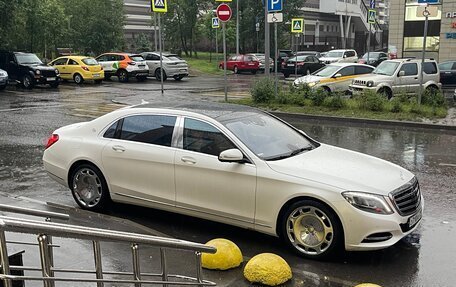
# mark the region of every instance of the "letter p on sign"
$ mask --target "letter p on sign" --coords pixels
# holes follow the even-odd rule
[[[268,12],[275,12],[282,11],[283,1],[284,0],[267,0],[267,4]]]

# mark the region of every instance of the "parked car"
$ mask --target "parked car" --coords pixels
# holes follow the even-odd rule
[[[92,80],[96,83],[101,83],[104,78],[104,73],[103,69],[99,63],[95,59],[91,57],[81,56],[63,56],[65,57],[60,57],[52,61],[49,65],[59,70],[62,80],[73,80],[77,84],[81,84],[87,80]]]
[[[290,57],[294,56],[294,54],[292,50],[289,50],[282,49],[278,50],[277,68],[280,73],[281,71],[283,62],[286,62]]]
[[[70,189],[77,204],[83,209],[98,210],[108,207],[110,200],[165,210],[239,226],[283,238],[294,251],[307,258],[326,258],[344,248],[348,250],[373,250],[389,247],[416,229],[422,217],[423,200],[417,179],[411,172],[392,163],[367,155],[320,143],[283,121],[260,110],[234,105],[206,104],[186,104],[165,109],[156,108],[156,104],[145,104],[115,111],[89,122],[73,124],[56,130],[49,139],[43,156],[44,168],[53,179]]]
[[[328,52],[328,51],[324,52],[321,52],[320,55],[321,57],[319,58],[322,58],[326,56]]]
[[[16,52],[0,51],[0,69],[7,71],[10,80],[20,83],[27,89],[32,89],[35,85],[42,84],[48,84],[54,88],[58,87],[60,82],[60,75],[58,70],[52,67],[46,65],[34,54],[30,53]]]
[[[175,54],[166,53],[162,53],[163,73],[161,73],[160,66],[160,54],[156,52],[145,52],[141,54],[146,61],[149,68],[149,75],[155,76],[157,80],[160,80],[161,74],[163,74],[163,79],[164,81],[169,77],[173,77],[177,82],[181,80],[189,75],[187,62]]]
[[[4,90],[8,84],[8,73],[5,71],[1,69],[0,70],[0,90]]]
[[[321,58],[322,56],[320,52],[314,51],[298,51],[296,54],[296,55],[301,56],[309,55],[310,56],[314,56],[318,58]]]
[[[326,64],[337,63],[357,63],[358,59],[357,51],[353,50],[330,50],[324,57],[320,58],[320,61]]]
[[[440,82],[443,86],[447,86],[456,85],[456,61],[448,61],[439,64],[440,76]]]
[[[259,69],[260,71],[264,71],[265,69],[265,60],[266,58],[264,54],[246,54],[249,56],[253,56],[257,58],[259,62]],[[270,62],[270,70],[273,71],[274,71],[274,60],[271,58],[269,58]]]
[[[149,73],[149,69],[147,64],[142,56],[137,54],[119,53],[106,53],[101,55],[96,58],[97,62],[102,66],[105,74],[105,79],[108,80],[113,76],[117,76],[120,82],[128,82],[131,77],[136,77],[138,81],[142,81],[146,80]]]
[[[231,70],[235,73],[237,74],[243,71],[251,72],[252,74],[256,74],[259,69],[259,65],[260,65],[259,61],[256,57],[249,55],[236,55],[228,58],[226,65],[227,65],[227,70]],[[219,63],[219,68],[222,69],[224,68],[224,63],[223,61]]]
[[[358,61],[358,63],[363,64],[367,64],[376,67],[382,62],[388,59],[388,55],[386,53],[382,52],[368,52],[370,53],[365,53]],[[368,60],[369,57],[369,62]]]
[[[363,91],[370,90],[384,95],[390,100],[396,93],[416,94],[419,92],[420,86],[421,59],[397,59],[395,60],[387,60],[383,62],[375,69],[371,75],[367,75],[355,78],[350,86],[350,93],[359,93]],[[430,92],[435,92],[441,89],[439,68],[435,60],[426,60],[424,64],[423,77],[423,85],[424,89]]]
[[[286,79],[292,74],[295,74],[296,70],[298,75],[307,75],[312,73],[326,65],[321,63],[317,57],[310,55],[299,55],[288,59],[287,61],[282,64],[282,71]]]
[[[305,76],[299,78],[294,81],[294,85],[297,86],[305,84],[314,89],[320,88],[324,90],[328,93],[338,91],[348,91],[353,78],[358,77],[358,76],[371,73],[375,69],[374,67],[362,64],[346,63],[334,63],[324,67],[310,75]]]

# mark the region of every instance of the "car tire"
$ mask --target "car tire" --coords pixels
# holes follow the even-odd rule
[[[251,70],[251,74],[254,75],[257,73],[257,70]]]
[[[234,66],[234,70],[233,70],[235,74],[239,74],[239,71],[237,66]]]
[[[101,84],[103,80],[95,80],[95,82],[94,80],[95,84]]]
[[[105,75],[104,79],[107,80],[111,80],[111,75]]]
[[[4,90],[5,89],[7,85],[2,85],[1,87],[0,85],[0,90]]]
[[[84,78],[80,74],[76,73],[73,77],[74,82],[79,85],[83,83],[84,82]]]
[[[98,168],[91,164],[82,164],[75,168],[71,175],[69,184],[74,199],[79,206],[83,209],[94,211],[99,211],[105,209],[111,201],[107,184],[102,172]]]
[[[167,77],[166,72],[164,70],[158,69],[155,72],[155,76],[158,81],[161,81],[161,71],[163,71],[163,81],[166,81]]]
[[[22,80],[22,86],[27,89],[32,89],[34,86],[34,82],[33,78],[29,75],[24,75],[23,79]]]
[[[139,82],[143,82],[147,80],[147,76],[138,76],[140,77],[136,77],[138,81]]]
[[[321,88],[323,89],[325,93],[330,94],[331,93],[331,89],[329,87],[325,86]]]
[[[386,88],[381,88],[378,90],[378,94],[379,94],[385,97],[386,99],[391,100],[393,96],[392,91],[390,89]]]
[[[117,74],[119,81],[120,82],[125,83],[129,81],[128,72],[126,70],[122,69],[118,71]]]
[[[298,254],[304,257],[314,259],[325,259],[333,257],[343,250],[344,234],[342,226],[339,219],[333,210],[326,205],[318,201],[307,199],[292,203],[287,209],[281,219],[280,225],[282,237],[288,246]]]
[[[58,81],[54,81],[56,82],[50,83],[50,86],[53,88],[58,88],[60,84],[60,82]]]
[[[180,81],[185,77],[183,76],[174,76],[174,78],[176,81]]]
[[[438,91],[439,91],[437,87],[434,86],[430,86],[426,88],[425,91],[427,93],[432,97],[435,97],[437,95]]]

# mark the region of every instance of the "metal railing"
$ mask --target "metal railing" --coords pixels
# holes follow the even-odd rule
[[[213,286],[217,284],[202,279],[201,253],[216,253],[215,248],[200,244],[186,241],[141,234],[101,229],[50,222],[45,222],[26,219],[21,219],[4,216],[0,216],[0,279],[5,287],[12,287],[12,281],[42,281],[44,287],[54,287],[56,282],[65,282],[96,283],[98,287],[103,287],[105,283],[132,284],[136,287],[157,284],[164,286]],[[51,237],[57,237],[92,241],[93,255],[95,270],[79,270],[56,268],[54,264],[52,248],[56,247],[50,241]],[[37,244],[39,248],[40,266],[36,267],[9,265],[7,243],[5,235],[6,232],[33,234],[37,235]],[[132,256],[132,272],[103,271],[102,265],[101,242],[129,243]],[[196,277],[173,274],[168,273],[166,249],[175,249],[193,252],[195,257],[195,267]],[[141,272],[139,246],[150,246],[159,248],[160,254],[160,273],[147,273]],[[6,207],[0,204],[0,210],[7,210],[26,214],[50,217],[50,213],[42,211],[32,211],[25,209],[20,210],[16,207]],[[36,271],[41,272],[42,276],[19,276],[10,274],[14,271]],[[66,274],[85,274],[84,278],[72,277]],[[53,217],[64,218],[54,212]],[[121,277],[126,279],[116,279],[111,276]],[[61,274],[67,276],[58,276],[54,274]]]

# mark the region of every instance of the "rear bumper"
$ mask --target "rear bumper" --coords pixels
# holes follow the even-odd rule
[[[128,76],[131,77],[147,77],[149,74],[149,70],[135,70],[133,71],[128,71]]]
[[[100,71],[98,72],[87,72],[82,75],[85,81],[86,80],[100,80],[104,79],[105,74],[104,71]]]
[[[188,76],[188,68],[167,68],[169,69],[165,69],[166,74],[170,77],[179,76]]]

